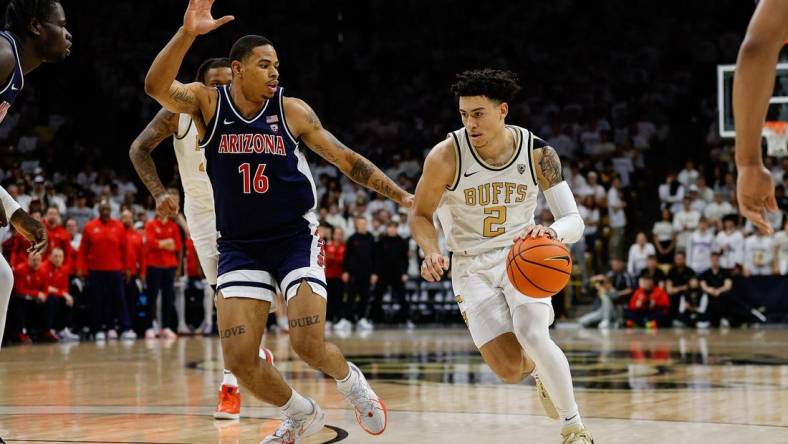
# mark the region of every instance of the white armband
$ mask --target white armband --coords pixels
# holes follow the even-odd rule
[[[0,187],[0,203],[3,207],[5,211],[6,216],[9,221],[14,213],[21,207],[7,192],[1,185]]]
[[[583,234],[585,226],[583,221],[579,214],[574,195],[571,191],[566,181],[562,182],[544,191],[544,195],[547,201],[549,207],[556,221],[549,227],[556,232],[559,241],[566,243],[574,243],[578,241]]]

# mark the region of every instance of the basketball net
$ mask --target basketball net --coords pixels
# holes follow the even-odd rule
[[[767,144],[767,155],[774,157],[783,157],[788,156],[788,121],[771,121],[765,123],[762,134],[766,138]]]

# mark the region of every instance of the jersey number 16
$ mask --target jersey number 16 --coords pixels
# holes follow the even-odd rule
[[[251,194],[252,190],[256,193],[260,194],[267,193],[269,185],[268,178],[263,174],[267,164],[258,164],[253,177],[252,176],[251,167],[250,163],[244,163],[239,166],[239,171],[243,177],[243,190],[245,194]]]

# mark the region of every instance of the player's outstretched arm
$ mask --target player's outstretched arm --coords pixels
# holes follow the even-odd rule
[[[149,70],[145,80],[145,92],[156,100],[165,108],[174,113],[185,113],[193,115],[197,115],[203,107],[208,108],[211,96],[215,91],[199,83],[183,84],[175,79],[182,64],[184,56],[198,35],[205,34],[234,19],[231,15],[215,20],[210,13],[214,0],[190,0],[184,18],[184,24],[164,48],[160,51]]]
[[[560,158],[554,149],[548,145],[534,150],[535,169],[537,181],[544,194],[555,221],[548,229],[540,226],[529,227],[524,235],[532,234],[540,235],[547,232],[552,237],[566,243],[573,243],[578,241],[583,234],[585,226],[577,208],[574,196],[566,182],[562,177],[562,168]]]
[[[302,100],[294,98],[285,98],[284,105],[287,120],[290,128],[295,137],[300,137],[310,149],[337,167],[344,174],[359,184],[379,193],[396,202],[403,207],[410,208],[413,202],[413,196],[401,188],[366,158],[346,146],[333,135],[323,127],[318,117],[311,107]]]
[[[165,138],[177,133],[179,115],[162,108],[132,143],[129,152],[130,158],[139,177],[156,201],[157,209],[167,216],[173,218],[178,214],[178,206],[175,200],[166,190],[157,172],[151,153]]]
[[[428,281],[439,281],[449,266],[449,259],[442,255],[438,243],[438,234],[433,222],[433,216],[445,191],[453,182],[456,167],[455,150],[451,139],[446,139],[434,147],[426,158],[422,175],[417,185],[414,204],[410,221],[411,232],[419,247],[424,251],[425,257],[421,267],[421,276]]]
[[[738,55],[733,88],[733,106],[736,134],[735,160],[738,171],[737,196],[741,213],[754,224],[759,231],[769,234],[773,231],[766,219],[764,210],[777,211],[773,182],[770,173],[764,168],[761,157],[761,132],[768,109],[768,104],[773,91],[778,57],[788,35],[788,3],[784,0],[762,0],[754,13]]]

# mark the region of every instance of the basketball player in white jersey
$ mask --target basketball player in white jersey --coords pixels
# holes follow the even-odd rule
[[[5,29],[0,32],[0,123],[3,121],[12,105],[24,87],[24,76],[43,64],[63,61],[70,53],[72,36],[66,28],[66,19],[64,9],[58,0],[10,0],[5,10]],[[48,243],[46,229],[42,223],[32,218],[13,198],[4,188],[0,185],[0,229],[10,224],[31,243],[28,254],[39,254],[46,250]],[[2,342],[7,312],[14,281],[12,269],[0,253],[0,345]]]
[[[518,292],[507,279],[506,256],[514,241],[523,236],[547,236],[568,243],[575,243],[583,234],[584,226],[571,191],[562,177],[560,160],[554,149],[525,129],[505,123],[511,101],[519,90],[516,77],[512,72],[487,69],[460,73],[452,91],[459,100],[459,110],[464,127],[452,133],[432,149],[425,161],[423,174],[417,186],[411,230],[425,256],[421,271],[424,278],[430,281],[440,280],[449,267],[449,259],[440,253],[433,215],[437,213],[452,255],[452,283],[455,294],[473,339],[485,361],[505,383],[519,383],[536,368],[541,381],[552,399],[558,415],[552,415],[549,399],[543,399],[548,415],[563,421],[562,436],[564,444],[593,443],[593,439],[582,423],[574,396],[568,360],[549,336],[549,327],[554,317],[550,298],[532,298]],[[534,212],[540,187],[556,220],[550,227],[534,225]]]
[[[783,276],[788,276],[788,217],[786,217],[783,224],[784,224],[783,229],[775,234],[774,238],[775,250],[776,273]]]
[[[733,88],[733,107],[736,135],[735,161],[738,172],[737,197],[740,213],[751,221],[759,231],[772,235],[773,229],[766,219],[765,211],[777,212],[778,208],[775,197],[775,187],[769,170],[764,167],[761,154],[761,133],[773,92],[776,75],[776,66],[780,52],[788,39],[788,0],[761,0],[758,5],[749,25],[738,55]]]
[[[205,169],[205,156],[198,146],[198,139],[205,130],[187,114],[174,114],[162,108],[133,143],[130,149],[130,157],[140,178],[156,200],[157,210],[175,219],[179,210],[176,198],[166,190],[158,175],[151,153],[165,138],[172,136],[175,153],[185,197],[184,210],[188,227],[203,272],[210,287],[206,286],[206,295],[204,303],[205,322],[211,323],[213,308],[213,296],[217,281],[218,263],[217,237],[212,186]],[[214,415],[215,419],[238,419],[240,415],[240,395],[237,378],[225,368],[222,383],[220,387],[218,404]],[[198,69],[196,80],[212,87],[231,83],[232,75],[229,58],[215,58],[206,60]],[[260,357],[273,363],[273,356],[270,350],[261,346]]]

